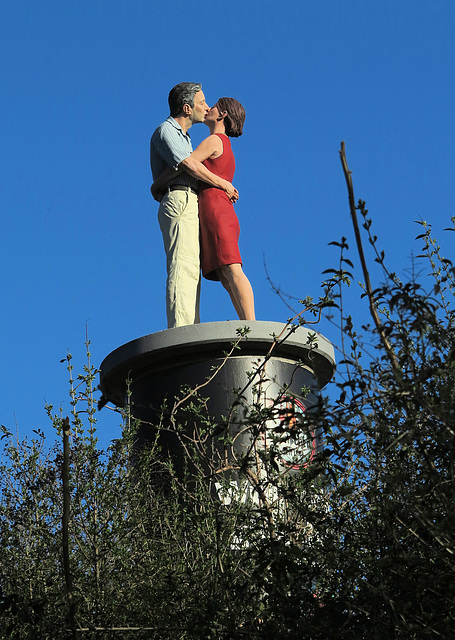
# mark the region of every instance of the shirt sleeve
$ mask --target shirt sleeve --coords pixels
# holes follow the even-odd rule
[[[157,135],[152,137],[152,144],[154,144],[156,151],[167,165],[177,170],[179,164],[191,155],[192,151],[191,143],[173,126],[162,126]]]

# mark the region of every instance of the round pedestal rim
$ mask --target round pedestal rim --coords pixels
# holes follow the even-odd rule
[[[238,329],[250,328],[245,339],[243,337],[234,355],[266,356],[273,344],[275,338],[284,333],[274,346],[272,352],[274,357],[281,357],[303,362],[313,370],[321,389],[332,379],[335,368],[334,346],[322,335],[306,327],[268,321],[232,321],[203,323],[173,328],[136,338],[112,351],[102,362],[100,368],[100,388],[105,398],[118,406],[124,403],[127,379],[132,379],[149,371],[158,370],[163,364],[177,366],[182,363],[221,357],[239,337]],[[307,340],[311,334],[316,334],[318,346],[311,348]],[[285,334],[287,339],[281,341]]]

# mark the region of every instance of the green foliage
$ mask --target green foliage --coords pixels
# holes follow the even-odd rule
[[[366,295],[381,319],[358,329],[343,307],[343,288],[353,281],[346,239],[336,244],[340,250],[339,269],[332,270],[320,301],[304,300],[310,318],[318,318],[328,307],[341,309],[343,357],[330,396],[302,417],[297,427],[305,433],[316,428],[324,433],[324,446],[310,463],[291,474],[280,462],[280,454],[294,431],[283,409],[284,388],[270,407],[261,402],[261,385],[267,383],[260,362],[251,369],[249,386],[254,397],[242,422],[252,447],[242,455],[234,452],[236,437],[230,428],[236,410],[216,423],[208,415],[204,389],[183,389],[173,406],[164,406],[154,439],[139,452],[134,444],[138,426],[127,411],[122,417],[123,436],[103,452],[98,446],[95,378],[98,372],[91,364],[87,340],[87,366],[74,380],[71,355],[67,357],[72,411],[69,419],[47,407],[59,439],[49,450],[40,431],[32,441],[19,442],[2,426],[0,525],[0,635],[7,639],[114,638],[205,639],[327,639],[450,638],[455,632],[455,532],[454,429],[455,391],[454,268],[442,254],[427,224],[421,221],[423,253],[429,272],[403,283],[386,269],[383,253],[376,251],[376,260],[383,269],[384,284]],[[185,469],[178,471],[161,449],[160,434],[171,432],[185,452]],[[363,202],[357,205],[374,251],[377,243]],[[278,414],[281,421],[264,447],[264,435]],[[69,426],[69,457],[66,463],[62,447]],[[310,348],[316,348],[317,334],[312,334]],[[65,508],[64,491],[69,495],[69,510]],[[248,338],[245,330],[239,331],[239,340]],[[246,389],[238,389],[240,404]],[[300,312],[294,325],[304,322]]]
[[[455,574],[454,491],[455,359],[455,345],[453,297],[455,289],[455,273],[452,263],[440,256],[440,248],[431,237],[431,227],[420,221],[425,231],[417,238],[424,241],[422,255],[431,267],[423,279],[431,284],[426,290],[414,275],[405,284],[385,268],[383,254],[376,251],[376,261],[382,265],[385,283],[372,292],[373,303],[382,315],[380,327],[363,326],[364,336],[357,335],[350,317],[345,319],[343,330],[348,345],[345,350],[344,378],[338,381],[339,397],[330,412],[325,411],[323,418],[328,436],[328,455],[341,461],[351,456],[356,475],[350,479],[351,488],[361,494],[367,510],[355,518],[355,526],[362,525],[352,539],[357,549],[362,549],[363,578],[355,592],[356,609],[368,611],[368,615],[363,614],[365,629],[371,624],[378,637],[440,637],[452,637],[455,626],[454,585]],[[371,225],[364,203],[360,202],[358,207],[364,219],[364,227],[369,233]],[[381,329],[392,347],[394,359],[384,350]],[[377,238],[370,236],[370,242],[375,248]],[[355,550],[350,548],[347,555],[353,555]],[[378,606],[372,608],[372,597]],[[363,346],[368,338],[368,350]]]

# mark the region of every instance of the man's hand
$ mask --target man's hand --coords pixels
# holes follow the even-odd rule
[[[163,196],[163,194],[154,188],[154,187],[153,183],[152,186],[150,188],[151,193],[153,197],[157,202],[161,202],[161,200]]]
[[[233,186],[230,182],[226,181],[225,191],[231,201],[234,203],[238,200],[239,196],[238,190]]]

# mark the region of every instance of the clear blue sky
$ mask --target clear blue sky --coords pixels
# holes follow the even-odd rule
[[[366,200],[379,240],[392,268],[403,274],[420,247],[413,240],[420,230],[414,222],[419,216],[431,222],[448,258],[454,255],[454,238],[443,231],[455,213],[455,87],[455,3],[451,0],[243,0],[200,2],[189,0],[0,0],[1,155],[0,188],[0,353],[0,422],[25,437],[38,428],[51,432],[44,408],[45,401],[69,411],[65,365],[59,362],[71,351],[77,371],[83,364],[86,325],[95,365],[124,342],[165,328],[165,262],[154,202],[150,197],[149,138],[155,127],[168,116],[167,96],[170,88],[180,81],[201,81],[209,105],[222,96],[234,96],[244,104],[247,114],[244,135],[233,143],[238,168],[234,182],[241,195],[236,209],[242,226],[240,244],[245,270],[254,287],[258,320],[286,321],[290,313],[267,283],[263,261],[275,283],[296,297],[319,296],[323,270],[336,265],[338,253],[328,242],[348,237],[357,280],[361,280],[349,216],[346,188],[337,150],[344,139],[357,197]],[[202,321],[236,319],[222,285],[204,281],[202,293]],[[108,439],[119,435],[118,416],[101,412],[99,424]],[[209,132],[203,124],[190,130],[195,145]],[[326,322],[318,329],[336,343],[338,332]],[[358,290],[352,295],[352,315],[363,314]]]

